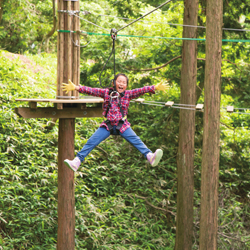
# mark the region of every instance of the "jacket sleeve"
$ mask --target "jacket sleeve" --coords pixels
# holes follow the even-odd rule
[[[105,93],[107,89],[97,88],[93,88],[85,86],[80,86],[79,91],[79,93],[85,93],[89,95],[100,97],[104,98],[105,94]]]
[[[131,90],[128,90],[128,92],[130,100],[133,99],[138,98],[140,96],[145,94],[146,93],[151,93],[155,94],[155,86],[153,85],[151,86],[146,86],[144,87]]]

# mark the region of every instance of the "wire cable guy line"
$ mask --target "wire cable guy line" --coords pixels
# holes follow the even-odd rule
[[[171,1],[172,0],[169,0],[167,1],[154,9],[153,10],[149,12],[137,19],[128,24],[121,28],[116,31],[118,32],[122,30],[127,27],[143,18],[148,15],[160,8],[162,7]]]
[[[79,16],[74,13],[71,14],[79,18],[80,19],[85,21],[93,25],[105,30],[109,32],[111,30],[109,30],[98,25],[92,22],[88,21],[88,20],[83,18]]]
[[[206,29],[206,27],[204,26],[200,26],[190,25],[180,24],[164,22],[151,21],[139,20],[141,22],[147,23],[151,23],[166,24],[176,26],[188,27],[201,28]],[[100,16],[116,18],[120,19],[133,21],[137,19],[132,19],[121,17],[114,16],[110,15],[98,15]],[[250,30],[250,29],[243,29],[227,28],[221,28],[224,30],[234,31],[238,31],[249,32]]]

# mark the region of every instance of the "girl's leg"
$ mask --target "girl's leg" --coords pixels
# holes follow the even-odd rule
[[[147,147],[135,133],[131,128],[128,128],[125,132],[121,133],[120,134],[120,135],[136,148],[147,158],[147,154],[150,153],[152,153],[152,151],[147,148]]]
[[[86,156],[99,144],[108,137],[109,137],[110,133],[107,129],[103,127],[99,127],[96,131],[89,139],[85,145],[83,147],[77,154],[78,159],[79,158],[81,162],[83,162]]]

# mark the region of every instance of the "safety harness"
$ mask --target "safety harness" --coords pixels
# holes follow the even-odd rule
[[[120,98],[124,96],[124,92],[120,94],[112,89],[110,89],[109,92],[109,97],[110,95],[109,102],[105,115],[105,118],[107,118],[108,113],[111,106],[112,99],[118,98],[118,106],[119,106],[122,117],[122,119],[120,119],[118,125],[116,127],[116,134],[119,135],[121,127],[122,127],[127,117],[125,116],[124,115],[124,110],[122,108],[121,102]],[[111,121],[107,119],[107,120],[103,122],[106,124],[110,132],[110,134],[115,134],[113,128],[112,124],[111,126]]]

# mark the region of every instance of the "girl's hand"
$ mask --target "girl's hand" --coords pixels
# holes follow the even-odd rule
[[[69,91],[72,91],[76,89],[76,85],[72,82],[71,81],[69,78],[68,82],[70,83],[66,84],[68,83],[62,83],[63,86],[61,87],[64,92],[65,90],[67,95]]]
[[[163,83],[163,81],[161,81],[161,82],[155,85],[155,90],[156,90],[167,92],[165,91],[169,89],[168,83]]]

